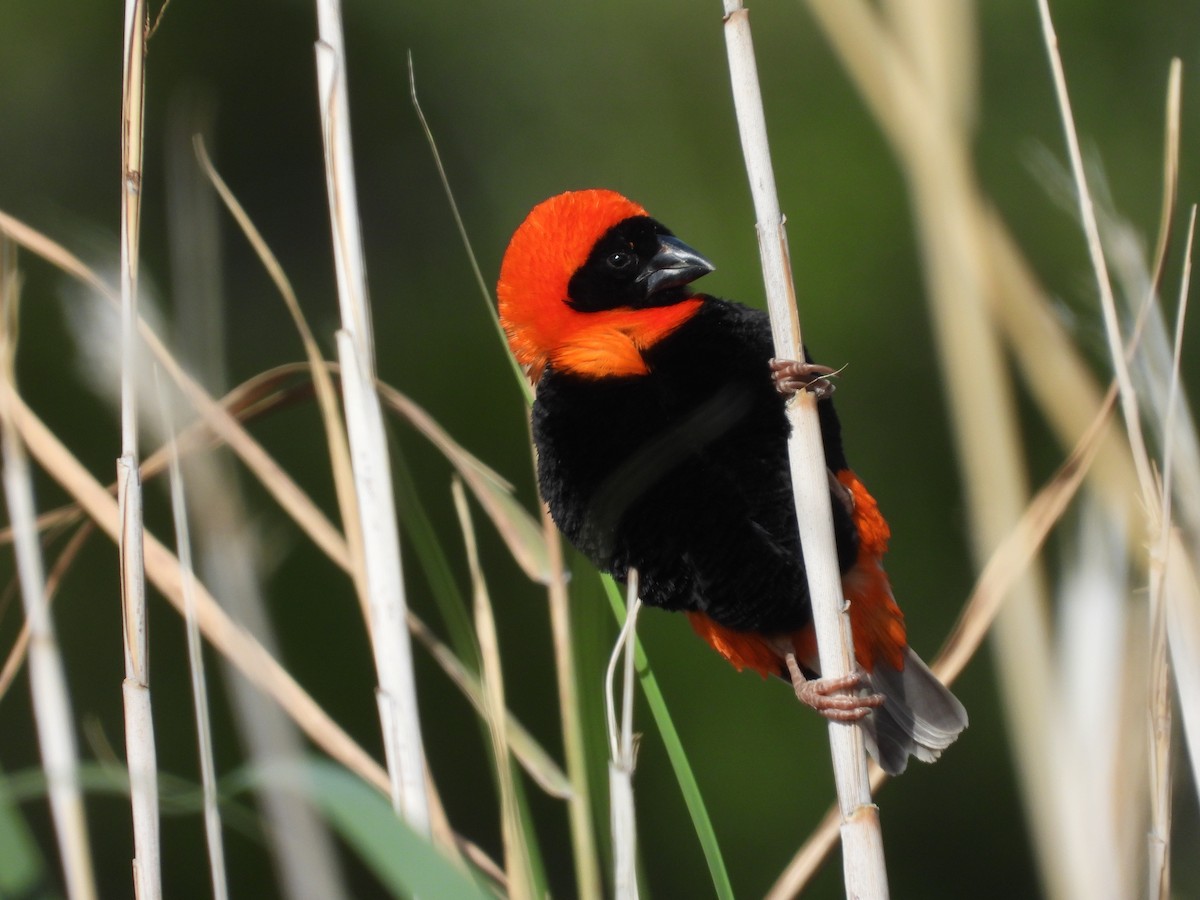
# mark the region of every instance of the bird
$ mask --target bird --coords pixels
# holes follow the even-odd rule
[[[831,720],[860,723],[867,750],[888,774],[903,773],[910,757],[932,763],[969,723],[963,706],[908,645],[905,623],[882,563],[891,532],[875,500],[848,465],[833,401],[832,369],[805,360],[775,360],[769,318],[763,311],[693,290],[693,282],[714,270],[713,264],[631,200],[610,189],[588,189],[561,193],[536,205],[514,232],[502,259],[497,287],[498,316],[511,351],[536,388],[531,417],[539,490],[557,527],[595,566],[622,582],[636,569],[641,600],[648,606],[685,613],[696,633],[735,667],[790,681],[800,699]],[[821,678],[788,459],[787,401],[798,389],[815,392],[823,441],[838,559],[854,644],[855,670],[843,678]]]

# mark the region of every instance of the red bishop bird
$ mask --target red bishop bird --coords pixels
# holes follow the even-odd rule
[[[636,567],[644,603],[686,613],[695,631],[734,666],[793,681],[798,697],[830,718],[861,722],[869,751],[888,774],[903,772],[910,756],[934,761],[968,724],[965,709],[907,645],[904,620],[882,566],[890,530],[871,495],[847,465],[825,366],[772,360],[772,337],[766,313],[694,291],[691,284],[714,267],[631,200],[609,190],[585,190],[558,195],[536,206],[515,232],[504,257],[498,285],[499,315],[513,353],[536,384],[533,424],[540,489],[560,530],[601,569],[622,580]],[[849,610],[858,670],[847,679],[821,679],[787,457],[786,398],[800,388],[817,392],[843,589]]]

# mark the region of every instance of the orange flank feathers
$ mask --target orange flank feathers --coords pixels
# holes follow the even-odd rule
[[[907,638],[903,614],[893,596],[889,579],[882,566],[882,558],[887,549],[890,529],[879,510],[875,500],[851,470],[841,470],[836,476],[839,482],[851,492],[854,504],[853,516],[859,535],[860,543],[857,564],[843,575],[842,583],[844,595],[849,604],[849,612],[857,662],[868,672],[873,672],[877,660],[886,661],[893,669],[903,670]]]
[[[626,307],[598,312],[580,312],[568,303],[568,285],[573,273],[584,264],[598,236],[627,218],[646,215],[644,208],[609,190],[596,189],[562,193],[536,206],[515,232],[502,264],[497,289],[500,317],[515,356],[536,383],[548,363],[559,370],[589,377],[640,375],[648,373],[641,351],[657,343],[689,319],[700,308],[700,300],[689,300],[668,306],[637,309]]]
[[[838,481],[851,492],[854,502],[853,516],[860,538],[859,553],[855,565],[842,576],[843,592],[848,603],[856,660],[867,673],[873,672],[878,660],[898,671],[904,670],[907,642],[904,617],[893,596],[888,578],[882,566],[882,558],[887,549],[890,530],[874,499],[851,470],[837,472]],[[785,679],[789,677],[784,660],[789,649],[809,670],[819,671],[815,633],[811,624],[793,633],[775,638],[752,632],[739,632],[722,626],[702,613],[689,610],[687,614],[693,630],[738,670],[750,669],[764,676],[775,675]]]

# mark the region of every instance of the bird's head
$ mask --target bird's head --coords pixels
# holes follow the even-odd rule
[[[676,238],[640,206],[612,191],[596,189],[563,193],[536,205],[516,231],[503,258],[498,286],[499,315],[514,355],[536,380],[547,365],[589,377],[641,374],[647,370],[640,352],[682,324],[701,304],[684,287],[714,269],[711,263]]]

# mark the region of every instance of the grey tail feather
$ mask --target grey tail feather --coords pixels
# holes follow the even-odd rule
[[[937,678],[911,648],[906,648],[904,669],[897,671],[881,660],[867,678],[871,689],[884,695],[886,703],[861,721],[868,750],[888,775],[897,775],[905,770],[910,755],[924,762],[934,762],[968,725],[966,709]]]

